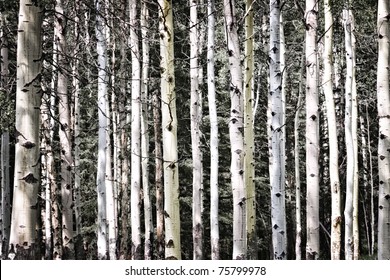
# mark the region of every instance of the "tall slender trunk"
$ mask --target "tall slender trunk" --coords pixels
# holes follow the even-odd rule
[[[255,176],[254,159],[254,137],[253,114],[253,88],[254,66],[254,48],[253,44],[254,38],[254,23],[253,0],[246,0],[245,34],[245,41],[244,84],[244,135],[245,138],[244,143],[244,184],[246,188],[246,197],[247,211],[246,215],[247,221],[247,231],[248,259],[258,259],[257,254],[258,250],[256,228],[256,193],[254,180]]]
[[[269,130],[270,148],[270,171],[271,193],[271,214],[272,232],[273,254],[274,259],[287,259],[287,233],[285,207],[285,173],[284,128],[284,108],[282,94],[282,75],[280,67],[280,4],[278,1],[270,0],[270,42],[269,55],[270,59],[269,88],[269,104],[270,108],[268,117],[270,118],[269,122],[270,126]]]
[[[193,218],[193,259],[198,260],[203,258],[203,233],[202,210],[202,201],[203,197],[202,182],[202,156],[200,135],[201,117],[201,104],[199,84],[199,70],[198,59],[199,55],[198,8],[198,0],[190,0],[190,19],[189,23],[190,27],[190,67],[191,89],[191,104],[190,108],[192,152],[193,168],[193,206],[192,204]]]
[[[16,146],[15,144],[15,170],[13,196],[13,202],[10,237],[10,244],[9,257],[12,259],[39,259],[39,244],[37,238],[36,229],[38,212],[38,190],[40,182],[40,147],[39,140],[41,95],[40,88],[42,45],[42,8],[35,3],[28,0],[20,0],[19,17],[17,43],[17,72],[15,120]]]
[[[318,79],[317,44],[317,25],[318,5],[316,0],[306,0],[306,53],[306,179],[307,189],[306,193],[307,201],[306,207],[307,217],[307,234],[306,259],[318,259],[320,246],[319,233],[320,224],[319,221],[319,108]]]
[[[224,11],[228,57],[229,61],[229,66],[230,78],[229,85],[231,104],[229,127],[229,133],[231,149],[231,181],[233,196],[233,259],[246,259],[247,255],[246,216],[246,196],[244,182],[244,154],[243,119],[244,115],[243,96],[243,84],[239,40],[237,28],[238,28],[235,9],[235,0],[224,0]]]
[[[163,164],[162,157],[163,159],[161,143],[162,142],[161,127],[161,103],[157,91],[153,92],[153,117],[155,144],[155,175],[156,197],[156,239],[157,259],[164,259],[165,252],[164,239],[165,241],[164,226],[164,197],[163,174]]]
[[[138,22],[138,9],[136,0],[132,0],[129,4],[130,16],[130,43],[132,67],[131,82],[131,205],[131,225],[132,247],[132,259],[141,259],[141,226],[140,222],[141,214],[141,165],[141,145],[140,136],[141,123],[140,119],[141,115],[141,102],[140,98],[141,88],[140,49],[139,51],[138,32],[139,25]]]
[[[324,66],[323,83],[323,88],[326,100],[326,106],[329,140],[329,169],[331,188],[331,215],[332,219],[331,236],[331,258],[334,260],[340,260],[341,238],[341,218],[340,195],[339,165],[338,160],[339,155],[338,152],[337,126],[333,92],[333,81],[332,77],[333,71],[333,18],[330,1],[326,0],[324,3],[325,27],[326,32],[325,36],[323,61]]]
[[[179,187],[179,177],[177,143],[177,127],[176,104],[175,78],[174,69],[174,36],[173,19],[172,2],[165,0],[158,0],[160,8],[159,18],[161,69],[161,94],[163,150],[164,191],[165,238],[165,259],[181,259],[180,222]]]
[[[353,199],[354,201],[355,167],[355,161],[357,161],[357,156],[355,153],[353,138],[354,134],[353,129],[353,103],[354,65],[354,55],[352,43],[352,29],[353,27],[351,10],[347,9],[343,11],[343,20],[345,32],[346,63],[347,69],[345,88],[346,89],[345,96],[345,143],[347,150],[347,164],[346,187],[346,198],[344,215],[345,217],[345,258],[351,261],[354,257],[354,225],[353,220],[354,206]]]
[[[377,80],[377,103],[379,123],[378,156],[379,185],[378,204],[378,259],[385,260],[390,260],[390,184],[390,109],[390,93],[389,84],[390,76],[389,72],[390,62],[390,20],[389,22],[390,6],[389,1],[385,0],[378,0],[378,57]]]
[[[107,125],[107,118],[104,113],[106,109],[106,97],[108,92],[107,87],[108,78],[106,73],[107,61],[107,54],[106,37],[104,24],[104,20],[101,14],[103,11],[103,0],[96,0],[95,4],[97,12],[97,17],[95,29],[97,42],[98,66],[98,120],[99,124],[98,135],[98,155],[97,180],[97,247],[98,259],[107,259],[108,255],[108,250],[107,246],[108,242],[107,238],[106,211],[106,186],[105,182],[106,170],[106,153],[107,137],[106,133]]]
[[[218,141],[218,124],[216,102],[215,75],[215,53],[214,49],[215,39],[215,5],[214,0],[208,0],[207,7],[208,22],[207,54],[207,75],[208,97],[210,121],[210,227],[211,249],[211,259],[218,260],[220,255],[219,234],[219,198],[218,175],[219,158]]]
[[[305,69],[305,56],[303,53],[301,63],[300,78],[298,92],[298,99],[296,107],[296,111],[294,119],[294,147],[295,179],[295,184],[296,186],[295,191],[296,203],[295,207],[296,223],[296,237],[295,242],[296,260],[302,260],[302,220],[301,215],[302,211],[301,202],[301,186],[300,165],[301,167],[300,158],[299,131],[300,117],[302,110],[303,88],[303,80]]]
[[[142,2],[141,17],[142,49],[142,72],[141,95],[141,150],[141,156],[142,160],[141,162],[144,209],[145,236],[144,251],[144,256],[145,260],[152,259],[153,253],[153,231],[154,233],[152,218],[152,210],[149,177],[149,131],[148,127],[149,119],[149,113],[150,103],[148,102],[149,96],[149,70],[150,66],[149,63],[150,59],[149,52],[149,27],[150,29],[149,20],[150,21],[148,3],[144,1]]]

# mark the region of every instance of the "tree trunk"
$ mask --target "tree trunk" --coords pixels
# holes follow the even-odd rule
[[[350,10],[343,10],[343,20],[345,32],[346,62],[347,70],[345,86],[346,91],[345,94],[345,143],[347,151],[347,164],[346,187],[346,198],[344,214],[345,218],[345,258],[348,260],[353,260],[354,256],[353,249],[354,244],[353,227],[353,212],[354,182],[355,170],[354,172],[356,158],[353,140],[352,121],[353,116],[352,111],[352,98],[354,69],[353,62],[352,38],[351,39],[352,20]]]
[[[219,158],[218,141],[218,124],[216,102],[215,75],[215,53],[214,49],[215,39],[215,5],[214,0],[208,0],[207,6],[208,24],[208,28],[207,35],[208,33],[207,46],[207,75],[208,97],[210,121],[210,227],[211,249],[211,260],[218,260],[220,255],[219,234],[219,198],[218,175]]]
[[[164,197],[163,174],[163,164],[162,157],[163,159],[161,143],[162,138],[161,133],[161,103],[157,91],[155,91],[153,95],[153,116],[155,144],[155,175],[156,197],[156,239],[157,259],[164,259],[165,250],[164,239]]]
[[[60,173],[61,181],[61,201],[62,233],[62,238],[63,254],[62,258],[67,259],[74,259],[73,220],[73,189],[72,176],[73,160],[71,150],[72,149],[70,132],[71,128],[70,105],[68,94],[68,80],[67,69],[68,65],[67,56],[66,30],[67,20],[64,11],[62,0],[56,0],[56,5],[55,9],[56,13],[55,18],[55,39],[57,44],[58,54],[57,94],[59,101],[58,106],[58,112],[60,125],[59,134],[61,154],[61,169]]]
[[[39,245],[36,232],[38,204],[38,190],[40,182],[40,147],[39,140],[41,95],[40,88],[41,66],[42,46],[42,8],[29,0],[20,0],[17,49],[17,63],[16,108],[15,131],[16,135],[15,156],[15,172],[13,196],[9,257],[12,259],[39,259]]]
[[[390,258],[390,197],[390,155],[389,151],[390,147],[390,97],[389,82],[390,78],[389,71],[390,26],[389,16],[390,12],[389,1],[385,0],[378,0],[378,57],[377,80],[377,103],[379,123],[378,158],[379,183],[378,222],[378,259],[383,260],[389,260]]]
[[[305,56],[303,53],[302,57],[299,86],[298,93],[298,98],[294,120],[294,148],[295,178],[295,182],[296,186],[295,190],[296,204],[295,208],[296,220],[296,237],[295,242],[296,260],[302,260],[302,220],[301,215],[302,211],[301,202],[301,191],[300,160],[299,133],[300,115],[302,111],[303,87],[303,80],[305,69]]]
[[[202,163],[201,140],[200,141],[201,133],[200,129],[201,123],[201,104],[199,84],[199,70],[198,59],[199,55],[198,8],[198,0],[190,0],[190,68],[191,90],[191,104],[190,109],[191,129],[191,133],[193,169],[193,203],[192,207],[193,221],[193,259],[198,260],[203,259],[203,233],[202,210],[202,201],[203,197],[202,182]]]
[[[306,176],[307,190],[306,194],[307,200],[306,208],[307,214],[307,234],[306,259],[318,259],[320,246],[319,233],[320,224],[319,221],[319,136],[319,114],[318,79],[317,44],[317,23],[318,5],[316,0],[306,0],[306,63]]]
[[[179,187],[177,139],[176,93],[175,88],[174,59],[174,53],[173,14],[171,2],[166,0],[159,0],[160,11],[159,16],[160,46],[161,62],[161,88],[163,143],[163,160],[164,182],[164,204],[165,226],[165,259],[181,259],[180,224]]]
[[[224,0],[224,12],[226,28],[227,48],[229,63],[229,67],[230,77],[229,86],[231,102],[231,106],[229,126],[229,133],[231,148],[231,181],[233,196],[233,259],[246,259],[247,255],[246,216],[246,195],[244,183],[244,156],[243,119],[244,115],[243,96],[243,92],[242,88],[243,82],[240,55],[240,50],[235,11],[235,4],[234,0]]]
[[[331,188],[331,215],[332,219],[331,236],[331,260],[340,260],[341,238],[341,217],[340,194],[339,166],[338,159],[339,155],[338,150],[337,127],[336,117],[333,93],[333,81],[332,77],[333,69],[333,18],[330,1],[326,0],[324,3],[325,27],[326,32],[325,36],[323,61],[324,66],[323,83],[323,88],[326,100],[326,106],[329,140],[329,169]]]
[[[140,98],[141,86],[140,80],[141,76],[139,43],[137,34],[139,26],[138,22],[137,1],[134,0],[129,2],[130,16],[130,43],[132,67],[131,90],[131,153],[131,218],[132,254],[132,259],[142,259],[141,248],[141,226],[140,222],[141,214],[141,200],[140,202],[141,190],[141,148],[140,135],[141,123],[140,119],[141,115],[141,102]]]
[[[256,193],[254,179],[255,179],[254,158],[254,137],[253,114],[253,89],[254,63],[254,49],[253,45],[254,35],[254,23],[253,0],[246,0],[245,34],[245,65],[244,80],[245,84],[244,95],[244,114],[245,118],[244,135],[245,138],[244,143],[244,184],[246,188],[246,197],[247,211],[246,215],[247,221],[247,231],[248,259],[257,260],[257,252],[258,250],[256,228]]]
[[[142,45],[142,73],[141,96],[141,102],[142,100],[141,109],[141,156],[142,160],[141,162],[144,210],[145,236],[144,251],[144,260],[150,260],[153,256],[153,231],[154,233],[152,218],[152,210],[149,179],[149,131],[148,127],[150,102],[148,104],[149,94],[149,70],[150,66],[149,47],[149,42],[150,38],[149,33],[149,19],[150,21],[148,4],[144,1],[142,2],[141,19]]]
[[[269,135],[271,144],[270,149],[270,171],[271,193],[271,213],[272,233],[273,255],[275,260],[282,260],[287,258],[287,233],[285,207],[285,173],[284,128],[284,107],[282,97],[282,75],[280,67],[280,2],[272,0],[270,2],[270,46],[269,50],[270,64],[269,91],[269,97],[270,113],[268,116],[270,119]]]
[[[107,61],[107,54],[106,37],[104,23],[104,19],[101,15],[103,11],[103,5],[102,0],[97,0],[96,3],[97,19],[95,28],[97,44],[98,64],[98,119],[99,123],[98,138],[98,155],[97,178],[97,209],[98,207],[97,216],[97,247],[98,259],[107,259],[108,255],[107,245],[108,243],[107,236],[108,238],[106,220],[106,187],[105,183],[106,169],[106,153],[107,137],[106,133],[107,125],[107,117],[104,113],[106,109],[106,97],[108,92],[107,87],[108,78],[106,73]]]

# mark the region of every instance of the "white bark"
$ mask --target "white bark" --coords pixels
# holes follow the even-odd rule
[[[306,22],[306,107],[306,178],[307,190],[306,194],[307,200],[306,208],[307,214],[307,226],[306,259],[318,259],[319,255],[319,230],[320,226],[319,221],[319,136],[319,113],[318,90],[318,79],[317,44],[317,23],[318,5],[316,0],[306,0],[306,10],[305,14]]]
[[[240,53],[240,50],[235,11],[235,0],[224,0],[224,10],[227,46],[228,57],[229,61],[230,82],[229,86],[230,90],[231,106],[229,125],[229,133],[231,148],[231,181],[233,196],[233,259],[245,259],[247,255],[246,216],[246,193],[244,183],[244,156],[243,121],[243,83]]]
[[[282,75],[280,67],[280,5],[278,1],[270,0],[270,45],[269,52],[270,62],[269,91],[269,113],[270,122],[269,134],[271,144],[270,149],[270,171],[271,193],[271,212],[272,234],[273,255],[275,260],[287,258],[287,240],[285,206],[285,173],[284,128],[284,109],[282,93]]]
[[[62,236],[63,258],[68,259],[74,259],[73,220],[73,193],[72,174],[73,160],[71,152],[71,138],[70,131],[71,127],[70,108],[70,104],[68,94],[67,57],[66,28],[67,20],[64,11],[62,0],[56,0],[56,4],[55,9],[56,13],[55,22],[55,38],[57,45],[58,52],[57,87],[57,93],[59,101],[58,106],[58,117],[60,124],[59,135],[61,151],[61,170],[60,174],[61,178],[61,199],[62,221]]]
[[[42,8],[37,6],[32,2],[28,0],[21,0],[20,4],[18,30],[17,45],[17,70],[16,109],[15,129],[16,133],[15,158],[15,169],[10,240],[10,258],[34,258],[38,257],[34,247],[38,247],[36,231],[38,202],[38,190],[40,179],[40,166],[39,162],[40,156],[39,132],[40,124],[40,107],[41,101],[40,86],[41,60],[42,50],[41,45],[42,37],[41,33],[42,27]]]
[[[323,88],[326,100],[326,108],[328,125],[329,143],[329,169],[331,188],[331,214],[332,218],[331,237],[331,259],[336,260],[340,260],[341,238],[341,216],[340,193],[339,166],[338,159],[339,155],[338,151],[337,128],[333,91],[333,81],[332,77],[333,71],[333,17],[329,0],[324,1],[325,28],[326,32],[324,43],[324,51],[323,62],[324,66],[323,83]]]
[[[353,116],[352,109],[353,104],[352,100],[354,68],[353,64],[354,56],[352,45],[352,19],[350,10],[343,10],[343,21],[345,32],[346,63],[347,69],[345,88],[346,90],[345,95],[345,143],[347,151],[347,164],[346,187],[346,198],[344,214],[345,218],[345,258],[348,260],[353,260],[354,256],[353,251],[354,240],[353,231],[353,203],[354,191],[355,161],[357,160],[354,147],[353,139],[352,120]]]
[[[208,18],[207,61],[207,77],[209,110],[210,120],[210,196],[210,225],[211,247],[211,259],[215,260],[219,259],[220,250],[219,241],[219,205],[218,170],[219,166],[218,133],[218,124],[216,102],[215,75],[215,53],[214,49],[215,39],[215,5],[214,0],[208,0],[208,8],[207,10]]]
[[[176,104],[175,79],[174,68],[174,51],[173,42],[174,38],[173,21],[173,15],[171,2],[167,0],[159,0],[158,3],[160,7],[159,20],[160,42],[161,66],[161,91],[163,143],[163,159],[164,181],[165,241],[165,259],[181,259],[180,224],[179,185],[177,141],[177,127]]]
[[[253,105],[253,87],[254,65],[254,48],[253,44],[254,38],[254,23],[253,0],[246,0],[246,6],[245,29],[246,34],[245,45],[245,57],[244,66],[245,70],[244,75],[244,126],[244,147],[245,153],[244,162],[244,184],[246,188],[246,197],[247,211],[246,215],[247,221],[247,231],[248,259],[257,259],[257,251],[256,218],[256,196],[254,178],[255,178],[254,157],[254,146]]]
[[[139,26],[137,16],[137,0],[133,0],[129,2],[130,16],[130,43],[132,67],[131,80],[131,211],[132,259],[141,259],[141,226],[140,222],[141,214],[141,192],[141,146],[140,135],[141,123],[140,119],[141,115],[141,102],[140,98],[141,88],[141,70],[139,45],[137,32]]]
[[[190,68],[191,90],[191,104],[190,109],[191,129],[191,133],[193,169],[193,203],[192,207],[193,221],[193,259],[198,260],[203,258],[203,249],[202,245],[203,241],[202,204],[203,195],[202,184],[202,157],[200,133],[201,115],[201,102],[199,84],[199,71],[198,58],[199,54],[198,7],[198,0],[190,0]]]
[[[144,250],[144,256],[145,260],[152,259],[153,253],[153,235],[152,210],[149,179],[149,136],[148,121],[149,109],[150,107],[148,102],[149,96],[149,70],[150,66],[149,63],[150,59],[149,54],[149,19],[150,21],[148,5],[145,1],[142,2],[141,17],[142,47],[142,73],[141,96],[142,105],[141,106],[142,110],[141,115],[141,151],[142,159],[141,163],[142,175],[142,180],[144,207],[145,239]]]
[[[378,158],[379,184],[378,219],[378,259],[385,260],[390,260],[390,155],[389,151],[390,147],[390,93],[389,84],[390,76],[389,72],[390,62],[390,22],[389,18],[390,10],[390,5],[388,0],[378,0],[378,43],[378,57],[377,80],[377,103],[379,123]]]
[[[97,42],[98,66],[98,119],[99,123],[98,140],[98,155],[97,178],[97,201],[98,205],[97,220],[97,247],[98,259],[107,259],[107,247],[108,239],[106,220],[106,187],[105,183],[106,163],[106,151],[107,137],[106,133],[107,125],[107,118],[104,113],[106,107],[107,85],[108,79],[106,71],[107,63],[107,53],[106,38],[104,24],[104,20],[101,15],[102,11],[102,0],[96,0],[95,5],[98,12],[95,29]]]

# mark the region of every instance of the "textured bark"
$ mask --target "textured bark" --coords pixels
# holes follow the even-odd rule
[[[244,184],[246,188],[247,206],[247,211],[246,215],[247,219],[247,242],[248,250],[247,259],[257,259],[257,252],[258,250],[256,228],[256,196],[254,178],[255,178],[254,161],[254,137],[253,114],[253,89],[254,63],[254,49],[253,45],[254,35],[254,23],[253,0],[246,0],[245,33],[245,57],[244,66],[245,70],[244,75],[244,118],[245,123],[244,128],[244,147],[245,153],[244,162]]]
[[[385,260],[390,260],[390,199],[390,93],[389,84],[390,76],[389,72],[390,62],[390,23],[389,16],[390,12],[389,1],[385,0],[379,0],[378,3],[378,47],[377,89],[377,103],[379,123],[378,156],[379,185],[378,220],[378,259]]]
[[[224,12],[227,43],[227,50],[229,62],[229,68],[230,78],[229,85],[231,104],[229,126],[229,133],[231,148],[231,181],[233,196],[233,259],[246,259],[247,255],[246,216],[246,195],[244,183],[244,155],[243,120],[244,114],[242,85],[243,85],[242,71],[240,57],[240,50],[235,11],[235,0],[224,0]]]
[[[153,232],[154,232],[152,220],[152,210],[149,179],[149,137],[148,120],[150,103],[148,103],[149,95],[149,63],[150,59],[149,54],[149,19],[150,21],[148,4],[144,1],[142,2],[141,17],[142,47],[142,73],[141,96],[141,140],[141,156],[142,160],[141,162],[142,184],[143,191],[144,211],[145,236],[144,251],[144,260],[152,259],[153,253]]]
[[[219,234],[219,222],[218,217],[219,205],[218,170],[219,162],[218,124],[216,102],[215,75],[215,53],[214,49],[215,39],[215,5],[214,0],[208,0],[207,7],[208,23],[207,55],[207,77],[209,110],[210,120],[210,196],[210,227],[211,249],[211,259],[218,260],[220,255]]]
[[[162,148],[161,145],[162,140],[161,129],[161,103],[157,91],[153,95],[153,117],[155,144],[155,175],[156,197],[156,239],[157,259],[164,259],[165,254],[165,250],[164,239],[165,241],[164,232],[164,198],[163,175]]]
[[[61,206],[62,228],[62,233],[63,259],[74,259],[73,220],[73,193],[72,170],[73,165],[71,137],[70,131],[71,129],[70,106],[68,87],[68,70],[66,32],[67,19],[65,15],[62,0],[56,0],[56,4],[55,9],[56,13],[55,20],[55,39],[57,44],[58,54],[57,85],[57,95],[59,100],[58,105],[58,112],[60,125],[59,134],[61,154],[61,169],[60,173],[61,181]]]
[[[159,16],[160,48],[161,62],[161,95],[162,121],[163,161],[164,183],[164,204],[165,226],[165,259],[181,259],[180,224],[179,185],[179,178],[177,140],[176,92],[175,87],[174,60],[174,48],[173,44],[174,36],[172,2],[167,0],[159,0],[158,3],[160,7]]]
[[[101,0],[97,0],[96,3],[97,17],[95,29],[97,42],[98,66],[98,119],[99,123],[98,138],[98,154],[97,177],[97,247],[98,259],[108,259],[108,250],[107,246],[108,242],[108,237],[106,221],[106,187],[105,183],[106,169],[106,150],[107,138],[106,134],[107,124],[107,118],[104,113],[106,107],[107,85],[108,79],[106,70],[107,64],[107,54],[106,37],[104,24],[104,20],[102,16],[103,8],[103,4]]]
[[[138,17],[137,0],[133,0],[129,2],[130,18],[130,42],[132,69],[131,78],[131,205],[131,225],[132,247],[131,251],[133,260],[142,259],[141,248],[141,226],[140,222],[141,216],[141,192],[141,143],[140,135],[141,123],[140,119],[141,115],[141,102],[140,98],[141,86],[140,80],[141,76],[138,31],[139,26],[137,17]]]
[[[36,5],[36,3],[28,0],[21,0],[20,4],[17,43],[17,69],[16,108],[15,131],[16,135],[15,156],[15,168],[12,216],[11,224],[9,257],[12,259],[39,259],[39,249],[36,231],[38,211],[38,191],[40,179],[40,144],[39,138],[41,97],[40,86],[41,66],[42,46],[41,48],[42,36],[42,8]]]
[[[326,106],[329,140],[329,169],[331,188],[331,215],[332,219],[331,236],[331,259],[336,260],[340,260],[341,238],[341,216],[340,193],[339,166],[338,159],[339,155],[338,151],[337,126],[333,92],[333,81],[332,77],[333,69],[333,16],[329,0],[324,1],[325,29],[327,32],[324,39],[324,51],[323,62],[324,66],[323,81],[323,88],[326,100]]]
[[[353,140],[353,108],[352,110],[353,105],[354,69],[354,53],[352,43],[352,27],[353,29],[351,10],[343,10],[343,19],[345,34],[346,61],[347,71],[345,86],[345,142],[347,153],[347,164],[346,187],[346,198],[344,214],[345,218],[345,258],[348,260],[353,260],[354,256],[354,237],[353,233],[354,229],[353,218],[354,206],[353,199],[354,201],[355,181],[355,161],[357,161],[357,154],[356,156]]]
[[[301,202],[301,183],[300,168],[301,164],[300,159],[299,134],[300,115],[302,111],[303,89],[303,80],[305,69],[305,56],[303,53],[301,62],[300,79],[299,87],[298,92],[298,98],[294,120],[294,148],[295,180],[295,191],[296,203],[295,207],[296,221],[295,220],[296,228],[295,248],[296,254],[296,260],[302,260],[302,220],[301,215],[302,211]]]
[[[270,172],[271,194],[271,212],[272,234],[273,256],[274,260],[282,260],[287,258],[287,233],[285,207],[285,169],[284,132],[284,109],[282,93],[282,75],[280,67],[280,4],[278,1],[270,0],[270,46],[269,50],[270,64],[269,93],[269,122],[270,126],[269,130],[270,152]]]
[[[317,1],[313,0],[306,0],[306,10],[305,14],[306,22],[306,98],[306,179],[307,188],[306,197],[307,226],[306,259],[318,259],[320,246],[319,233],[320,224],[319,223],[319,134],[319,118],[318,85],[318,81],[317,42],[317,16],[318,12]]]
[[[198,0],[190,0],[190,19],[189,23],[190,29],[190,69],[191,91],[191,104],[190,108],[192,152],[193,170],[193,200],[192,204],[193,232],[193,259],[198,260],[203,259],[203,233],[202,210],[203,191],[202,188],[203,183],[202,174],[202,166],[201,135],[200,127],[201,125],[201,105],[202,107],[199,85],[199,67],[198,62],[199,52],[198,9]]]

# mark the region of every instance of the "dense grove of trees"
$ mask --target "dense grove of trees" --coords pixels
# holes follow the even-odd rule
[[[150,1],[138,0],[22,0],[0,2],[1,75],[0,84],[1,259],[334,259],[390,259],[390,55],[390,5],[388,0],[303,1],[205,0]]]

